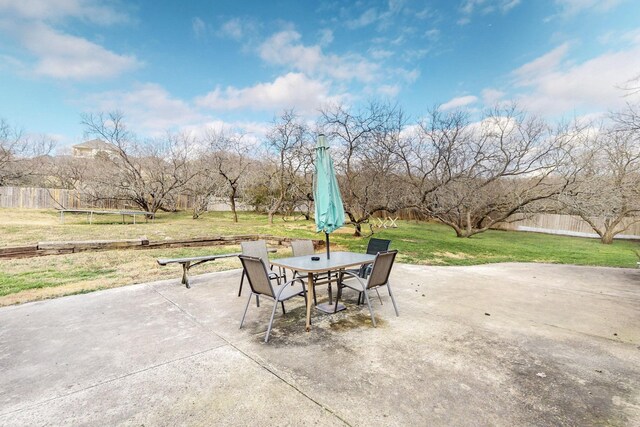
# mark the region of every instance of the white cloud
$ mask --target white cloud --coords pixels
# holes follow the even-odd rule
[[[205,36],[207,32],[207,26],[205,22],[200,18],[196,17],[192,19],[192,29],[194,34],[197,39],[201,38]]]
[[[466,106],[478,102],[478,97],[471,95],[466,96],[458,97],[452,99],[445,103],[440,106],[441,109],[446,111],[447,110],[454,109]]]
[[[37,74],[58,79],[73,79],[110,78],[139,67],[141,63],[134,56],[115,53],[92,41],[61,31],[58,27],[70,26],[72,20],[80,20],[102,25],[109,25],[128,21],[128,16],[112,7],[107,6],[96,0],[0,0],[0,31],[15,39],[22,50],[35,56],[35,64],[32,57],[21,57],[15,59]]]
[[[630,100],[620,88],[640,71],[640,43],[625,50],[611,51],[582,62],[561,61],[567,53],[564,45],[537,59],[521,67],[514,72],[516,86],[529,89],[528,93],[520,95],[518,102],[525,108],[537,113],[546,114],[560,114],[574,111],[578,109],[601,110],[620,108]]]
[[[398,85],[383,85],[379,86],[377,91],[378,93],[387,97],[393,98],[397,96],[400,91],[400,86]]]
[[[481,91],[483,105],[491,106],[496,104],[503,99],[506,94],[505,92],[495,89],[491,88],[487,88]]]
[[[419,78],[420,74],[420,70],[418,69],[408,70],[401,68],[399,69],[391,70],[395,75],[409,83],[413,83],[414,82]]]
[[[432,29],[426,31],[424,35],[425,35],[425,37],[431,41],[437,41],[440,37],[441,32],[440,30],[436,28],[432,28]]]
[[[526,85],[535,80],[541,75],[555,69],[560,64],[567,54],[570,46],[568,42],[561,45],[540,57],[520,67],[512,73],[517,77],[519,84]]]
[[[502,13],[506,13],[515,7],[520,4],[521,0],[506,0],[508,1],[503,1],[500,6],[500,9]]]
[[[244,142],[257,147],[265,138],[270,129],[271,124],[267,122],[235,121],[226,121],[218,119],[211,119],[195,125],[184,126],[182,130],[197,138],[201,138],[205,137],[212,131],[242,137]]]
[[[332,30],[328,29],[321,29],[319,33],[320,37],[319,38],[319,42],[320,46],[327,46],[332,43],[334,39],[334,35]]]
[[[560,15],[564,17],[570,17],[587,10],[594,10],[598,12],[605,12],[615,7],[624,0],[555,0],[556,5],[560,10]]]
[[[369,50],[369,53],[372,58],[376,60],[380,60],[389,58],[389,57],[393,56],[394,52],[389,50],[378,48],[373,48]]]
[[[70,17],[87,21],[103,25],[108,25],[128,21],[128,16],[115,8],[104,5],[104,2],[97,0],[0,0],[0,11],[5,17],[9,17],[13,20],[20,19],[38,21],[56,22]]]
[[[45,25],[39,24],[24,29],[21,38],[24,47],[37,56],[38,60],[34,70],[38,74],[61,79],[81,79],[113,77],[136,68],[141,65],[135,56],[119,55],[106,49],[99,45],[82,38],[60,33]]]
[[[370,8],[363,12],[358,18],[351,20],[347,21],[346,24],[347,28],[351,29],[355,29],[364,27],[369,25],[375,22],[378,18],[378,14],[375,8]]]
[[[339,101],[340,96],[329,96],[330,87],[327,82],[311,79],[301,73],[289,73],[277,78],[272,82],[255,84],[255,86],[244,88],[238,88],[230,86],[224,89],[218,87],[203,97],[198,98],[196,102],[200,106],[216,110],[233,110],[245,108],[255,110],[274,111],[284,108],[294,108],[302,113],[313,113],[322,103]]]
[[[236,41],[242,39],[244,32],[243,25],[242,21],[238,18],[234,18],[224,23],[221,27],[219,34],[230,38],[236,40]]]
[[[160,85],[152,83],[141,84],[129,91],[111,91],[92,94],[80,102],[84,111],[91,112],[100,111],[104,112],[115,111],[122,111],[125,115],[126,122],[135,125],[135,131],[142,137],[163,137],[167,131],[184,132],[196,138],[205,136],[209,129],[214,129],[237,135],[243,135],[250,141],[258,143],[268,131],[270,126],[270,122],[242,121],[226,121],[204,113],[198,110],[197,106],[189,102],[173,97],[167,90]]]
[[[356,80],[367,83],[374,81],[380,70],[379,64],[371,62],[356,54],[337,55],[323,53],[320,45],[306,46],[300,42],[301,36],[297,31],[287,30],[274,34],[258,47],[259,56],[268,63],[285,66],[305,73],[311,76],[329,77],[342,80]]]
[[[85,111],[120,111],[124,112],[128,121],[136,124],[136,128],[149,135],[156,136],[169,129],[181,129],[206,120],[206,118],[185,101],[174,98],[160,85],[149,83],[137,86],[133,91],[111,91],[93,94],[82,101]]]
[[[598,37],[598,42],[604,45],[616,46],[617,45],[629,45],[640,44],[640,28],[638,28],[628,31],[610,31],[605,33]]]
[[[471,22],[471,18],[475,13],[479,13],[483,15],[487,15],[495,12],[499,12],[503,14],[507,13],[521,3],[521,0],[465,0],[460,7],[460,11],[462,15],[457,21],[458,25],[465,25]]]

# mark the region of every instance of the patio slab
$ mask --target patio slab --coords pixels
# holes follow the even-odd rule
[[[378,327],[373,329],[366,308],[354,306],[356,296],[345,291],[347,310],[334,315],[314,313],[312,331],[305,333],[303,299],[289,301],[285,317],[278,312],[269,344],[262,342],[272,304],[265,300],[259,309],[251,304],[244,329],[237,329],[247,296],[237,297],[240,270],[193,277],[191,290],[179,285],[178,271],[173,279],[4,308],[0,308],[0,425],[244,425],[253,424],[282,425],[640,425],[640,270],[512,263],[467,267],[395,266],[391,278],[401,317],[396,317],[388,296],[372,300]]]

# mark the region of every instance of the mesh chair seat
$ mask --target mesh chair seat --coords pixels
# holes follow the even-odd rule
[[[271,270],[273,266],[269,263],[268,252],[266,241],[262,240],[258,240],[254,241],[241,242],[242,255],[256,257],[264,260],[266,264]],[[282,279],[286,280],[286,275],[281,268],[278,273],[272,271],[268,271],[269,277],[274,280],[280,281]],[[239,287],[238,296],[239,298],[241,296],[245,275],[245,271],[243,270]],[[259,307],[259,299],[256,295],[256,302]]]
[[[341,281],[338,287],[338,293],[335,305],[336,309],[344,287],[348,287],[357,291],[363,294],[369,309],[373,326],[377,326],[375,320],[369,297],[369,290],[373,289],[377,291],[377,287],[385,286],[387,287],[396,315],[399,316],[399,314],[389,281],[390,274],[397,252],[396,250],[393,251],[379,252],[376,256],[370,274],[367,279],[363,279],[356,274],[345,270],[343,274],[354,278],[355,282],[347,282]]]
[[[253,295],[257,296],[261,295],[274,300],[274,304],[264,342],[268,342],[276,310],[279,302],[282,306],[283,314],[286,313],[284,305],[284,301],[297,296],[301,296],[306,297],[306,290],[304,282],[298,278],[292,280],[284,284],[276,284],[275,286],[271,280],[264,260],[260,258],[241,255],[240,258],[245,273],[251,289],[251,294],[248,299],[240,324],[240,328],[242,328],[251,299]]]
[[[391,243],[391,241],[386,239],[371,238],[368,243],[366,253],[370,255],[375,255],[381,252],[388,251]],[[351,273],[356,274],[360,277],[365,278],[370,274],[372,266],[371,264],[366,264],[357,269],[348,269],[347,271]],[[364,296],[361,291],[354,286],[349,286],[346,282],[345,284],[346,286],[359,292],[358,299],[358,304],[362,304]],[[380,297],[378,292],[379,299]]]

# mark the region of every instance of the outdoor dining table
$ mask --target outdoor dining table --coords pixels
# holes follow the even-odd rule
[[[321,273],[339,272],[350,267],[355,267],[372,263],[375,259],[375,255],[350,252],[331,252],[329,259],[326,253],[322,254],[314,254],[313,257],[318,257],[320,260],[313,260],[311,255],[270,260],[270,264],[302,273],[308,273],[308,280],[306,306],[306,330],[310,332],[311,305],[314,299],[314,275]],[[329,281],[332,280],[329,275]]]

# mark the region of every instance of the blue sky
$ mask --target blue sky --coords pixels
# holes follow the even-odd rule
[[[81,113],[121,110],[136,133],[142,137],[162,134],[165,130],[198,132],[207,127],[233,127],[259,137],[274,116],[286,108],[294,108],[303,116],[313,119],[321,106],[334,101],[355,105],[374,99],[387,99],[400,104],[411,118],[416,119],[437,103],[446,109],[464,107],[477,111],[501,101],[515,100],[523,108],[554,120],[579,116],[593,117],[637,100],[620,89],[631,78],[640,75],[640,2],[635,0],[444,0],[336,1],[284,0],[264,1],[182,1],[0,0],[0,117],[32,133],[51,135],[63,146],[83,141]]]

